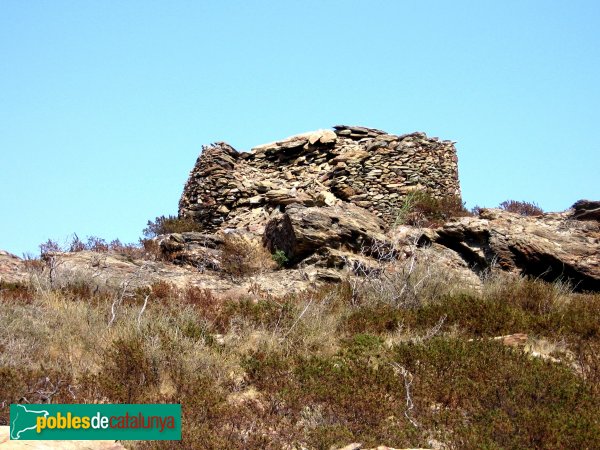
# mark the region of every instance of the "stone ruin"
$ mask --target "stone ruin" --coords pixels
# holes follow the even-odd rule
[[[336,126],[333,130],[319,130],[256,147],[249,152],[239,152],[226,143],[217,143],[203,149],[189,177],[179,204],[179,216],[192,218],[202,225],[201,230],[160,235],[155,238],[163,258],[143,265],[115,257],[103,259],[103,276],[107,284],[113,280],[127,280],[142,267],[148,267],[147,278],[139,278],[140,287],[164,278],[182,287],[191,283],[218,292],[250,292],[257,287],[276,296],[303,290],[315,282],[334,282],[356,277],[397,273],[396,263],[413,265],[415,260],[450,277],[458,277],[460,286],[481,287],[481,276],[499,270],[549,281],[566,280],[578,291],[600,292],[600,201],[580,200],[567,211],[536,216],[524,216],[499,209],[481,209],[477,215],[466,213],[435,228],[422,228],[395,224],[396,210],[411,191],[418,189],[428,190],[436,196],[460,195],[454,143],[416,133],[400,136],[362,127]],[[284,272],[273,266],[250,272],[251,277],[227,276],[223,257],[229,243],[237,244],[243,240],[252,246],[230,247],[240,254],[260,253],[272,263],[269,254],[285,253]],[[96,278],[97,255],[93,251],[59,254],[61,269],[71,273],[91,269]],[[25,261],[0,250],[0,277],[1,281],[20,282],[28,278]]]
[[[452,141],[427,137],[425,133],[419,132],[398,136],[372,128],[339,125],[332,130],[320,130],[293,136],[283,140],[255,147],[249,152],[240,152],[223,141],[204,147],[190,175],[179,203],[179,216],[193,219],[202,225],[206,232],[213,232],[220,228],[245,229],[261,235],[269,218],[284,211],[287,205],[298,204],[307,207],[326,207],[350,203],[368,210],[381,219],[384,224],[391,225],[395,218],[395,213],[408,193],[415,190],[427,190],[437,197],[452,195],[460,196],[456,150]]]

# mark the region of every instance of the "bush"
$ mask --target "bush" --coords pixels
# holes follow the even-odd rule
[[[596,395],[600,395],[600,342],[596,341],[584,340],[583,339],[575,344],[575,357],[580,369],[582,377],[589,387]]]
[[[143,259],[156,260],[160,260],[167,259],[160,246],[156,239],[140,239],[140,243],[143,254]]]
[[[9,424],[9,410],[10,404],[23,403],[66,403],[73,400],[73,393],[77,391],[77,386],[73,384],[72,376],[67,370],[45,369],[43,365],[33,368],[16,368],[8,366],[0,366],[0,426]]]
[[[491,337],[519,332],[540,336],[550,336],[575,342],[579,339],[596,340],[600,339],[600,294],[572,294],[564,285],[525,278],[516,278],[511,281],[505,276],[500,281],[492,285],[485,285],[482,292],[447,293],[439,298],[429,298],[409,307],[405,305],[393,306],[384,301],[364,303],[349,310],[338,324],[338,331],[344,335],[356,333],[391,333],[401,328],[414,333],[426,334],[444,318],[442,332],[452,327],[469,336],[480,337]]]
[[[279,420],[286,419],[304,425],[307,448],[339,448],[351,442],[362,442],[365,448],[375,447],[383,442],[394,447],[425,446],[426,442],[404,416],[405,390],[402,378],[397,376],[390,364],[378,364],[372,357],[361,352],[349,353],[347,357],[338,354],[328,358],[316,356],[303,357],[278,355],[259,351],[248,358],[245,364],[249,380],[265,393],[272,404],[281,405],[276,413]],[[377,343],[376,338],[358,338],[360,349],[365,340],[368,347]]]
[[[480,290],[447,289],[419,290],[418,302],[391,302],[377,289],[357,297],[350,282],[277,298],[253,288],[251,300],[218,298],[208,290],[193,286],[183,290],[163,281],[137,290],[119,306],[119,320],[107,327],[110,306],[117,292],[97,293],[91,280],[81,279],[71,285],[42,291],[15,284],[1,283],[0,346],[0,425],[8,423],[8,404],[16,402],[89,403],[108,402],[181,403],[183,411],[183,441],[175,442],[148,441],[129,444],[134,449],[206,448],[211,449],[278,448],[338,448],[358,441],[368,448],[383,444],[398,448],[433,447],[429,441],[435,438],[443,448],[600,448],[600,356],[600,294],[574,294],[565,285],[498,274],[488,276]],[[508,347],[493,337],[518,333],[528,333],[526,346]],[[142,299],[151,294],[146,310],[141,314]],[[549,342],[549,348],[532,347],[541,341]]]
[[[365,305],[353,310],[348,316],[340,325],[339,331],[350,333],[361,333],[370,332],[380,334],[386,332],[392,332],[396,330],[402,322],[404,313],[403,310],[382,302],[382,303],[374,305]]]
[[[157,387],[159,380],[159,369],[156,363],[147,355],[143,340],[140,335],[133,335],[129,337],[118,339],[104,352],[102,368],[98,376],[98,381],[102,391],[107,398],[114,402],[127,403],[140,403],[151,397],[150,388]]]
[[[202,231],[202,226],[190,218],[181,218],[174,216],[163,216],[156,217],[155,221],[147,221],[147,227],[143,231],[144,236],[149,239],[150,239],[159,235],[174,233],[190,232],[197,231]]]
[[[524,201],[507,200],[501,203],[498,207],[506,211],[518,214],[525,216],[541,216],[544,212],[536,203],[532,203]]]
[[[55,241],[50,239],[49,238],[46,242],[39,245],[40,250],[40,254],[42,257],[47,254],[49,253],[62,252],[63,250],[61,246]]]
[[[107,252],[111,249],[109,244],[102,238],[94,236],[90,236],[87,243],[86,248],[88,250],[98,252],[103,252],[101,253]]]
[[[0,280],[0,300],[7,301],[15,301],[27,303],[30,303],[33,299],[34,290],[31,285],[22,283],[17,283],[7,282]]]
[[[179,291],[176,286],[171,283],[162,280],[158,280],[153,283],[150,287],[151,293],[152,298],[162,301],[175,300],[179,295]]]
[[[460,197],[456,196],[435,197],[428,191],[415,191],[410,193],[406,196],[402,205],[398,210],[395,222],[396,226],[400,224],[423,227],[429,227],[438,226],[453,218],[470,215],[469,211],[465,207]]]

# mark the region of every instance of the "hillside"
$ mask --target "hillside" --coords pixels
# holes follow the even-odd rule
[[[291,137],[241,153],[223,141],[204,148],[183,190],[177,218],[160,217],[151,222],[140,245],[109,244],[95,237],[83,242],[76,237],[65,249],[51,242],[42,245],[40,257],[23,259],[0,251],[0,425],[7,425],[9,403],[182,403],[183,442],[124,442],[126,448],[302,449],[419,448],[442,449],[510,448],[600,448],[600,201],[580,200],[565,212],[546,213],[525,202],[507,202],[500,207],[465,211],[460,194],[455,144],[419,133],[398,136],[367,127],[338,126]]]

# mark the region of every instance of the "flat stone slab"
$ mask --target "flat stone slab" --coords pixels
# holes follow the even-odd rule
[[[53,440],[49,441],[43,440],[38,441],[26,440],[21,441],[17,440],[10,440],[9,426],[0,426],[0,450],[127,450],[120,444],[113,440],[90,441],[82,440],[73,440],[69,441],[63,440]]]

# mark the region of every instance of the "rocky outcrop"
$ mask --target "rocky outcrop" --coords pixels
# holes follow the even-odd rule
[[[425,233],[421,243],[435,242],[455,251],[476,271],[480,272],[492,266],[497,266],[504,270],[537,277],[548,281],[569,280],[577,290],[600,290],[600,222],[593,218],[597,207],[596,202],[577,202],[572,209],[564,213],[550,213],[535,217],[527,217],[497,209],[484,209],[478,217],[464,217],[448,223],[436,230]]]
[[[11,283],[18,283],[25,282],[28,278],[24,261],[20,258],[12,254],[2,250],[0,250],[0,282]]]
[[[193,258],[201,244],[187,241],[181,251],[182,259],[189,250],[189,259],[180,264],[173,264],[165,261],[133,260],[126,256],[113,253],[102,253],[87,251],[46,254],[47,264],[42,273],[37,273],[41,281],[50,278],[49,265],[53,266],[52,287],[57,288],[77,284],[88,284],[93,291],[124,292],[128,295],[135,292],[137,288],[149,286],[157,282],[165,282],[180,288],[191,286],[210,290],[215,296],[227,298],[248,296],[254,287],[272,295],[279,296],[304,290],[311,286],[313,282],[319,281],[315,270],[305,270],[293,269],[282,271],[266,271],[249,274],[241,278],[234,279],[209,268],[200,269],[194,262]],[[169,235],[161,239],[170,239]],[[52,257],[51,264],[48,257]]]
[[[423,132],[397,136],[372,128],[339,125],[332,130],[318,130],[255,147],[249,152],[239,152],[226,143],[220,142],[204,148],[187,182],[179,204],[179,216],[193,219],[201,225],[203,232],[196,237],[179,235],[166,237],[161,244],[163,250],[175,256],[175,262],[217,269],[221,244],[205,244],[206,236],[216,236],[228,231],[238,234],[247,232],[259,239],[270,252],[283,251],[288,266],[299,267],[310,272],[307,278],[330,281],[342,280],[341,269],[362,273],[379,264],[371,248],[388,253],[395,246],[385,234],[395,219],[395,212],[407,194],[418,189],[426,189],[436,196],[460,195],[456,153],[453,142],[427,137]]]
[[[335,131],[320,130],[295,136],[279,141],[259,146],[246,153],[239,152],[223,141],[204,148],[190,175],[179,203],[179,216],[191,217],[202,225],[207,232],[221,228],[245,228],[260,235],[274,211],[294,203],[306,206],[333,206],[341,202],[348,202],[366,209],[382,219],[387,225],[393,222],[395,209],[410,190],[427,189],[437,196],[460,195],[456,153],[453,142],[427,137],[423,132],[397,136],[378,130],[364,127],[336,126]]]
[[[396,136],[377,129],[349,126],[335,126],[333,130],[318,130],[256,147],[247,153],[240,153],[224,142],[204,148],[191,173],[179,203],[179,216],[194,218],[208,234],[220,229],[244,230],[261,237],[263,244],[272,252],[282,250],[291,264],[312,265],[327,270],[354,267],[369,267],[369,247],[376,242],[379,250],[390,242],[389,232],[402,198],[415,189],[425,189],[439,197],[460,195],[455,148],[452,141],[443,141],[418,133]],[[526,217],[499,210],[484,210],[479,217],[464,217],[448,223],[436,230],[424,233],[418,241],[419,245],[431,244],[450,266],[460,271],[464,269],[456,260],[458,255],[469,269],[478,274],[493,266],[501,269],[552,281],[559,279],[569,280],[580,290],[599,290],[600,283],[598,223],[600,219],[600,201],[580,200],[566,213]],[[210,260],[213,250],[197,247],[199,257]],[[392,247],[407,245],[396,240]],[[453,258],[439,248],[454,252]]]
[[[600,221],[600,201],[580,200],[574,204],[572,208],[573,210],[573,218],[579,220],[591,220]]]

